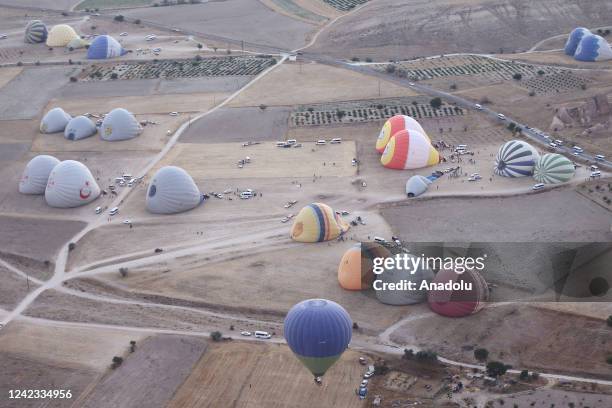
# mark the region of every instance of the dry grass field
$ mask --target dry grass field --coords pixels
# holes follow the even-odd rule
[[[227,344],[211,345],[204,356],[198,363],[191,374],[175,395],[168,407],[177,408],[214,407],[222,405],[230,405],[236,407],[310,407],[314,406],[355,407],[365,407],[365,402],[359,400],[355,393],[364,369],[357,361],[359,354],[349,351],[329,370],[324,378],[322,386],[318,386],[313,382],[311,374],[300,363],[286,346],[271,344],[250,344],[239,342],[232,342]]]

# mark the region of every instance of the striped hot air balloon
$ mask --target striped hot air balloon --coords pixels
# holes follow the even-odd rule
[[[27,25],[25,29],[25,43],[42,43],[46,41],[48,33],[46,25],[42,21],[38,20],[31,20]]]
[[[373,272],[373,263],[375,258],[386,258],[391,256],[390,250],[375,242],[364,242],[356,244],[347,250],[341,259],[338,271],[338,280],[341,287],[347,290],[364,290],[370,288],[375,276]]]
[[[340,234],[345,232],[349,229],[349,225],[330,207],[325,204],[319,203],[313,203],[302,208],[296,217],[291,230],[291,238],[296,241],[310,243],[328,241],[337,238]]]
[[[499,150],[496,157],[494,169],[495,174],[507,177],[517,177],[532,176],[536,161],[540,158],[537,152],[529,143],[518,140],[512,140],[504,144]]]
[[[395,169],[415,169],[434,165],[440,163],[440,156],[437,150],[431,144],[429,138],[422,133],[415,130],[403,130],[392,136],[381,157],[381,162],[385,167]]]
[[[321,377],[339,359],[350,343],[352,335],[352,321],[347,311],[341,306],[333,301],[322,299],[308,299],[293,306],[288,313],[284,321],[284,336],[290,348],[296,356],[310,371],[316,377]]]
[[[464,317],[476,313],[482,309],[489,297],[489,291],[488,286],[482,275],[475,270],[468,269],[464,272],[460,274],[452,270],[442,269],[434,277],[432,284],[461,283],[462,281],[466,289],[460,290],[430,290],[428,296],[429,307],[435,312],[441,315],[449,317]]]
[[[107,35],[100,35],[95,38],[90,45],[87,52],[87,59],[106,59],[121,56],[127,52],[116,39],[111,36]]]
[[[535,180],[541,183],[554,184],[566,182],[572,179],[575,173],[575,167],[571,160],[560,154],[552,153],[543,155],[536,163],[533,176]]]
[[[405,130],[415,130],[423,134],[428,138],[426,133],[420,124],[412,117],[404,115],[395,115],[386,121],[378,136],[376,143],[376,150],[382,154],[391,137],[400,131]]]

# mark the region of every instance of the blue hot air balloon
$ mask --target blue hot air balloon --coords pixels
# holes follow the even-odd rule
[[[317,378],[323,376],[328,369],[338,360],[350,343],[352,334],[352,321],[347,311],[341,306],[333,301],[322,299],[308,299],[293,306],[288,313],[284,322],[284,336],[290,348],[297,357],[312,373]]]

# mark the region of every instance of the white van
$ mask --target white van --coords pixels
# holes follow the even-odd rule
[[[456,148],[456,149],[463,150],[467,149],[467,145],[465,144],[459,144],[461,145],[457,145]]]
[[[555,143],[560,146],[561,146],[565,143],[561,140],[555,140]]]
[[[296,144],[297,142],[297,140],[295,139],[288,139],[286,142],[287,144],[292,145]]]
[[[326,144],[326,140],[318,140],[318,141],[314,143],[317,145],[324,145]]]
[[[330,143],[333,144],[338,144],[342,143],[342,139],[340,138],[335,138],[331,139]]]
[[[506,120],[506,118],[504,114],[499,113],[497,116],[500,120]]]
[[[540,183],[536,184],[531,188],[536,191],[539,190],[540,190],[544,188],[544,184],[543,183]]]
[[[250,191],[244,191],[240,193],[240,198],[243,199],[249,199],[253,197],[253,193]]]
[[[271,337],[271,336],[268,332],[262,331],[255,331],[254,334],[255,338],[266,339],[270,339]]]
[[[597,178],[601,177],[601,171],[597,170],[598,171],[593,171],[590,176],[592,178]]]
[[[595,156],[594,155],[594,159],[598,161],[602,161],[606,158],[604,157],[606,156],[599,154]]]
[[[109,211],[109,215],[112,216],[113,216],[119,213],[119,211],[118,207],[114,207]]]
[[[584,150],[581,147],[577,146],[573,146],[573,148],[572,148],[575,152],[582,153],[583,153]]]

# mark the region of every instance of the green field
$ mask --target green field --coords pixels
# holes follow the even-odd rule
[[[97,8],[102,9],[139,6],[148,5],[152,4],[153,0],[85,0],[76,6],[75,10],[93,9]]]

